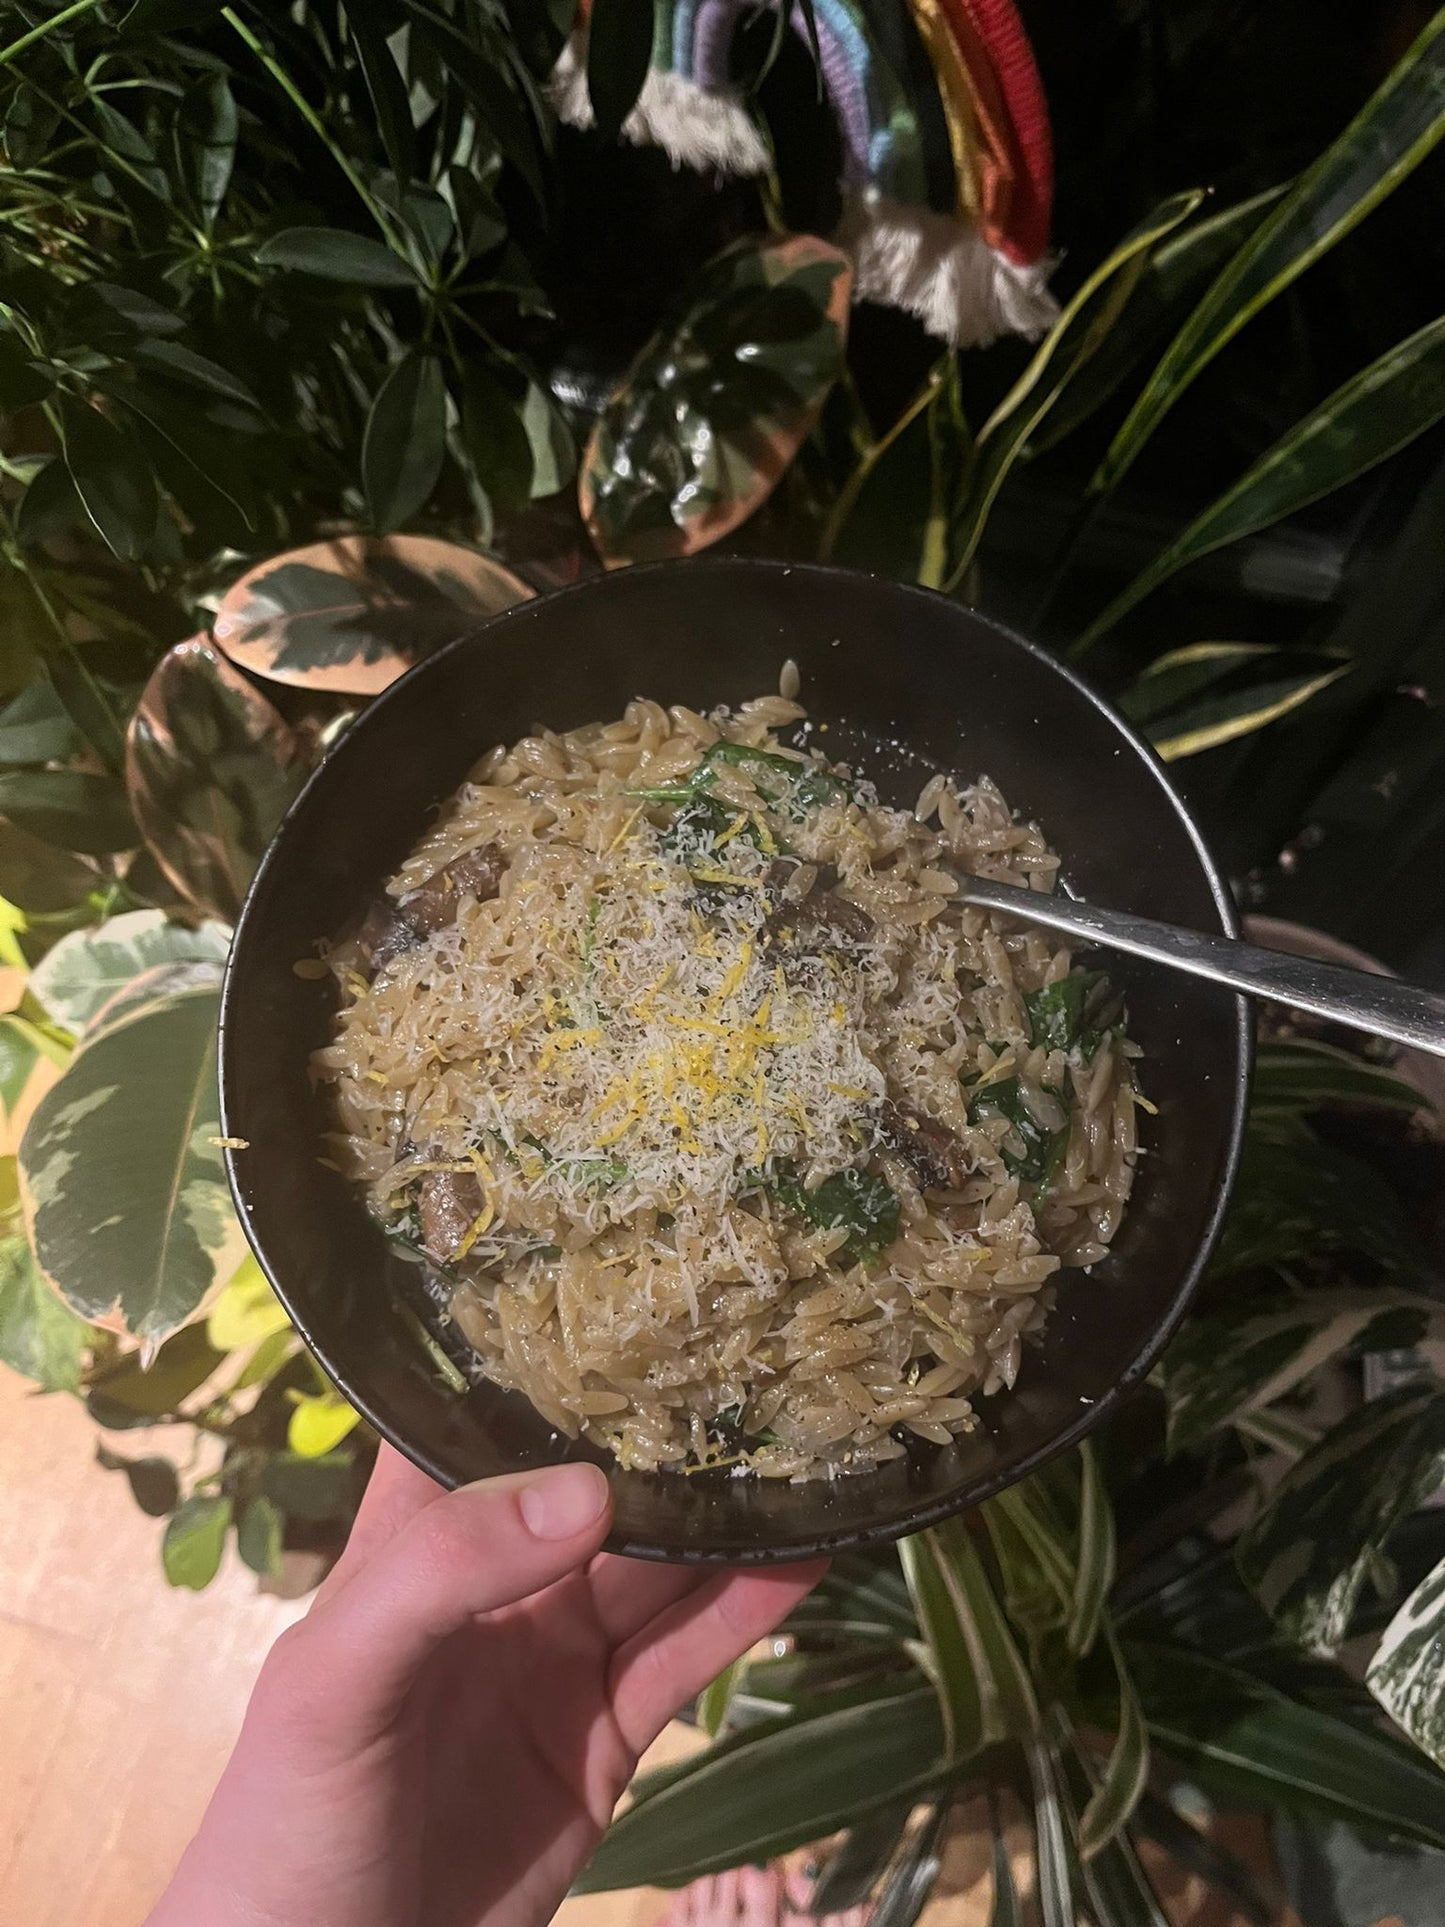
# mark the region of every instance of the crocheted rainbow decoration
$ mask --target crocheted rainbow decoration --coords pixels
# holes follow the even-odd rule
[[[842,134],[844,218],[837,238],[856,258],[855,297],[892,304],[918,315],[930,332],[955,346],[982,345],[1007,332],[1036,337],[1058,312],[1046,286],[1052,159],[1047,109],[1033,56],[1012,0],[814,0],[823,82]],[[652,67],[623,134],[638,144],[659,145],[676,164],[755,176],[770,168],[768,147],[728,74],[731,40],[742,18],[774,0],[656,0]],[[552,93],[562,119],[580,127],[592,123],[586,80],[586,0],[581,21],[552,74]],[[791,8],[792,29],[805,35],[802,9]]]

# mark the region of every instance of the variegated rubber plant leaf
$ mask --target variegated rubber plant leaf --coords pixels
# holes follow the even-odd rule
[[[1334,1428],[1290,1468],[1263,1511],[1240,1538],[1236,1555],[1241,1575],[1282,1632],[1323,1658],[1334,1654],[1347,1636],[1356,1602],[1390,1531],[1445,1478],[1445,1388],[1406,1387],[1369,1402]]]
[[[199,909],[233,922],[259,858],[306,774],[300,741],[274,707],[204,639],[194,638],[171,648],[152,672],[133,715],[127,734],[126,775],[132,809],[155,859],[177,889]]]
[[[29,988],[55,1022],[74,1032],[82,1032],[110,1001],[143,973],[164,965],[195,962],[224,963],[230,943],[227,928],[211,921],[194,928],[171,920],[158,910],[140,910],[111,918],[105,924],[68,933],[46,954],[31,974]]]
[[[268,679],[313,689],[363,696],[376,695],[422,657],[532,594],[526,584],[490,557],[460,545],[423,536],[345,537],[276,556],[243,575],[224,595],[213,624],[214,642],[241,668]]]
[[[852,271],[847,255],[812,236],[741,240],[707,265],[687,290],[683,313],[644,348],[592,430],[579,478],[581,511],[599,552],[609,566],[691,554],[721,539],[753,513],[772,492],[812,426],[843,364]]]
[[[141,1004],[97,1033],[35,1110],[19,1150],[22,1197],[33,1248],[43,1271],[78,1315],[154,1340],[177,1328],[239,1264],[246,1248],[229,1202],[221,1156],[215,1050],[219,988],[212,984]]]

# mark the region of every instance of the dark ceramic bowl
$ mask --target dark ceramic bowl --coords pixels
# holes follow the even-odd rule
[[[560,729],[617,716],[634,694],[704,710],[775,689],[782,661],[796,658],[810,715],[829,725],[828,753],[861,764],[889,801],[910,805],[930,768],[991,777],[1061,852],[1066,885],[1107,905],[1204,929],[1234,931],[1231,902],[1195,827],[1150,752],[1088,688],[1048,656],[961,606],[920,590],[833,570],[746,560],[704,560],[630,570],[514,608],[420,665],[377,700],[337,744],[290,811],[258,874],[241,917],[225,985],[221,1048],[224,1131],[249,1147],[227,1155],[235,1200],[254,1250],[294,1320],[327,1371],[376,1429],[445,1485],[571,1457],[596,1456],[614,1481],[616,1551],[653,1558],[736,1563],[794,1559],[911,1532],[980,1501],[1081,1437],[1146,1373],[1182,1314],[1216,1237],[1239,1152],[1248,1081],[1248,1027],[1244,1001],[1159,968],[1116,960],[1154,1104],[1131,1206],[1109,1258],[1089,1275],[1065,1272],[1042,1345],[1028,1350],[1015,1392],[980,1402],[981,1428],[946,1449],[928,1445],[873,1472],[824,1484],[619,1472],[607,1457],[559,1436],[520,1396],[482,1385],[461,1396],[446,1388],[416,1331],[416,1315],[432,1319],[416,1266],[397,1258],[346,1181],[319,1161],[325,1110],[308,1077],[308,1057],[330,1034],[332,984],[297,978],[292,963],[356,920],[482,752],[541,723]]]

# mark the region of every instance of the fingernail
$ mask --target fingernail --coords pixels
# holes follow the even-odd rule
[[[594,1524],[608,1502],[608,1482],[599,1468],[589,1464],[574,1464],[547,1469],[523,1490],[518,1501],[523,1520],[534,1537],[546,1540],[557,1540],[575,1536]]]

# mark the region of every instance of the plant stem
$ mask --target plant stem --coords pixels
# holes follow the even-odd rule
[[[73,0],[73,4],[46,20],[41,22],[0,50],[0,67],[7,65],[28,48],[75,19],[94,10],[101,4],[101,0]]]
[[[396,246],[397,237],[388,216],[350,160],[329,137],[323,122],[287,72],[230,6],[222,8],[222,16],[256,57],[324,145],[391,245]]]

